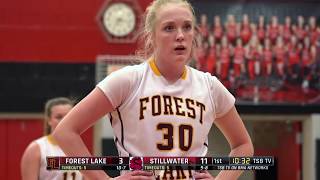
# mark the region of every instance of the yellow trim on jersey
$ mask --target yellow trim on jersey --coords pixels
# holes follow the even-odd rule
[[[58,145],[56,141],[52,136],[53,135],[48,135],[47,138],[50,144],[51,143],[53,145]]]
[[[154,58],[151,58],[149,62],[149,64],[152,70],[157,76],[161,76],[161,74],[159,70],[156,65]],[[183,73],[181,77],[181,79],[185,80],[187,76],[187,69],[185,66],[184,69]]]
[[[181,77],[181,79],[185,80],[187,75],[187,68],[185,66],[184,69],[183,73]]]
[[[155,63],[155,60],[153,59],[152,58],[149,62],[149,64],[154,73],[158,76],[161,76],[161,74]]]

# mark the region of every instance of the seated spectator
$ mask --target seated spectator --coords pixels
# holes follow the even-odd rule
[[[214,38],[216,42],[216,43],[220,43],[223,35],[224,35],[223,28],[221,24],[221,21],[220,16],[216,16],[218,15],[214,16],[214,20],[213,31],[212,29],[214,37]]]

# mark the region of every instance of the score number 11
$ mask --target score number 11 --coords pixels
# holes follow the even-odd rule
[[[200,162],[201,160],[201,164],[208,164],[208,159],[205,157],[201,157]]]

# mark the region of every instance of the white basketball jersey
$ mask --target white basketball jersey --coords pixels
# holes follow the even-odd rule
[[[101,89],[114,107],[114,111],[109,115],[115,136],[115,142],[120,156],[205,156],[208,150],[207,137],[215,118],[223,116],[226,113],[234,106],[235,99],[216,77],[212,76],[208,73],[204,73],[186,65],[182,77],[174,83],[169,83],[161,74],[156,66],[155,61],[151,58],[146,62],[139,65],[129,66],[112,73],[99,83],[97,87]]]
[[[82,180],[82,176],[80,172],[78,171],[72,171],[52,170],[49,171],[45,168],[47,167],[46,156],[65,156],[64,152],[61,149],[54,141],[50,135],[49,136],[45,136],[40,138],[35,141],[39,146],[40,148],[41,158],[39,176],[39,180]]]

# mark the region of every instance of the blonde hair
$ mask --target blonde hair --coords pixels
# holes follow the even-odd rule
[[[160,8],[170,3],[176,4],[180,4],[187,7],[191,12],[193,16],[193,25],[196,29],[196,19],[194,10],[191,4],[186,0],[154,0],[147,8],[145,13],[144,22],[142,28],[142,29],[139,40],[140,47],[136,53],[136,55],[140,57],[141,58],[146,59],[152,56],[154,51],[153,38],[153,34],[155,30],[156,16],[157,13]],[[196,46],[196,42],[194,37],[193,42],[193,46]]]
[[[70,98],[62,97],[56,97],[58,98],[53,98],[48,100],[45,105],[44,116],[44,134],[47,135],[51,133],[51,127],[48,123],[52,112],[52,108],[55,106],[60,105],[69,105],[74,106],[75,102],[69,99]]]

